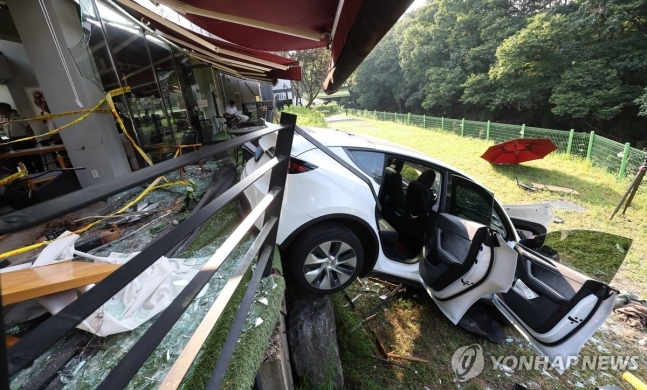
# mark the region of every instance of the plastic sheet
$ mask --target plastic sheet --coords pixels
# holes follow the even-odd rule
[[[143,366],[127,388],[132,389],[152,389],[157,387],[166,374],[217,297],[234,270],[253,241],[253,237],[250,237],[235,250],[217,272],[199,296],[188,308]],[[85,360],[85,364],[78,371],[74,377],[64,388],[69,390],[94,389],[107,374],[110,369],[128,352],[153,321],[149,321],[132,332],[124,333],[106,338],[106,347]]]

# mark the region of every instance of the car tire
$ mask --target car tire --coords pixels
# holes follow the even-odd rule
[[[351,230],[342,225],[333,223],[322,223],[308,229],[297,237],[290,249],[290,261],[294,277],[299,285],[306,290],[317,295],[325,295],[334,293],[343,289],[352,283],[358,276],[362,268],[364,257],[364,253],[361,242]]]

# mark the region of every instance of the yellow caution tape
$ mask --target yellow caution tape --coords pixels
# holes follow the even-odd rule
[[[11,175],[0,180],[0,186],[5,186],[10,183],[17,179],[27,175],[27,171],[25,170],[21,170]]]
[[[647,390],[647,385],[635,376],[629,372],[625,372],[624,374],[623,372],[623,379],[630,383],[635,389],[640,390]]]
[[[123,131],[123,124],[112,104],[111,97],[123,94],[130,91],[130,87],[126,87],[109,91],[105,98],[101,99],[92,109],[82,111],[87,111],[85,114],[69,123],[59,127],[46,133],[40,135],[30,136],[2,143],[0,145],[1,146],[17,142],[19,142],[57,133],[63,130],[79,123],[88,117],[99,109],[101,105],[105,103],[107,99],[110,99],[111,111],[118,119],[121,125]],[[137,145],[133,143],[135,146]]]
[[[106,101],[109,105],[110,109],[117,120],[117,122],[121,129],[123,133],[131,142],[133,146],[140,154],[145,161],[152,167],[153,163],[146,153],[144,152],[132,138],[126,129],[121,118],[118,114],[113,102],[112,97],[121,94],[119,93],[113,94],[114,91],[110,91],[106,96]],[[127,89],[130,90],[130,88]]]
[[[110,214],[109,216],[113,216],[121,213],[127,210],[142,199],[146,195],[153,190],[161,188],[179,185],[186,185],[187,181],[181,181],[171,182],[159,185],[157,185],[162,178],[161,176],[152,182],[147,188],[134,199],[118,210]],[[49,244],[61,238],[60,236],[59,238],[34,244],[0,254],[0,259],[2,259],[23,253],[36,249]],[[88,230],[92,227],[104,221],[107,218],[102,218],[72,232],[75,234],[79,234]]]
[[[113,101],[112,97],[121,95],[131,91],[130,87],[123,87],[108,92],[105,97],[100,100],[92,109],[72,111],[63,113],[47,115],[21,120],[11,121],[2,123],[8,123],[48,119],[52,118],[85,113],[85,114],[74,120],[69,123],[43,134],[26,137],[1,143],[0,146],[32,139],[57,133],[63,130],[79,123],[88,117],[93,113],[98,112],[107,112],[112,113],[125,136],[130,140],[133,146],[147,163],[151,166],[154,164],[148,156],[138,145],[128,132],[125,127],[122,120],[117,111]],[[109,105],[109,110],[99,109],[105,102]]]
[[[0,122],[0,125],[18,123],[22,122],[39,121],[57,118],[67,116],[76,115],[89,112],[104,113],[110,114],[112,112],[108,109],[98,109],[94,111],[91,109],[85,109],[83,110],[78,110],[66,112],[55,114],[51,114],[43,115],[26,119],[18,119],[7,121]]]

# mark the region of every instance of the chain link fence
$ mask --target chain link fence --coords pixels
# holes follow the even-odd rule
[[[539,128],[490,122],[473,121],[461,119],[430,117],[423,115],[417,115],[348,109],[349,114],[366,118],[410,125],[428,129],[438,129],[456,134],[461,136],[489,140],[497,143],[516,138],[549,138],[558,148],[557,152],[571,155],[589,160],[595,165],[602,167],[622,178],[633,175],[643,163],[646,153],[637,149],[630,147],[629,143],[624,144],[590,133]]]

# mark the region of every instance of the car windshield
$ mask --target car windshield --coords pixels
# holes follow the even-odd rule
[[[521,245],[538,253],[549,259],[604,283],[609,284],[622,264],[631,245],[632,239],[604,232],[585,230],[564,230],[536,236],[519,241]]]

